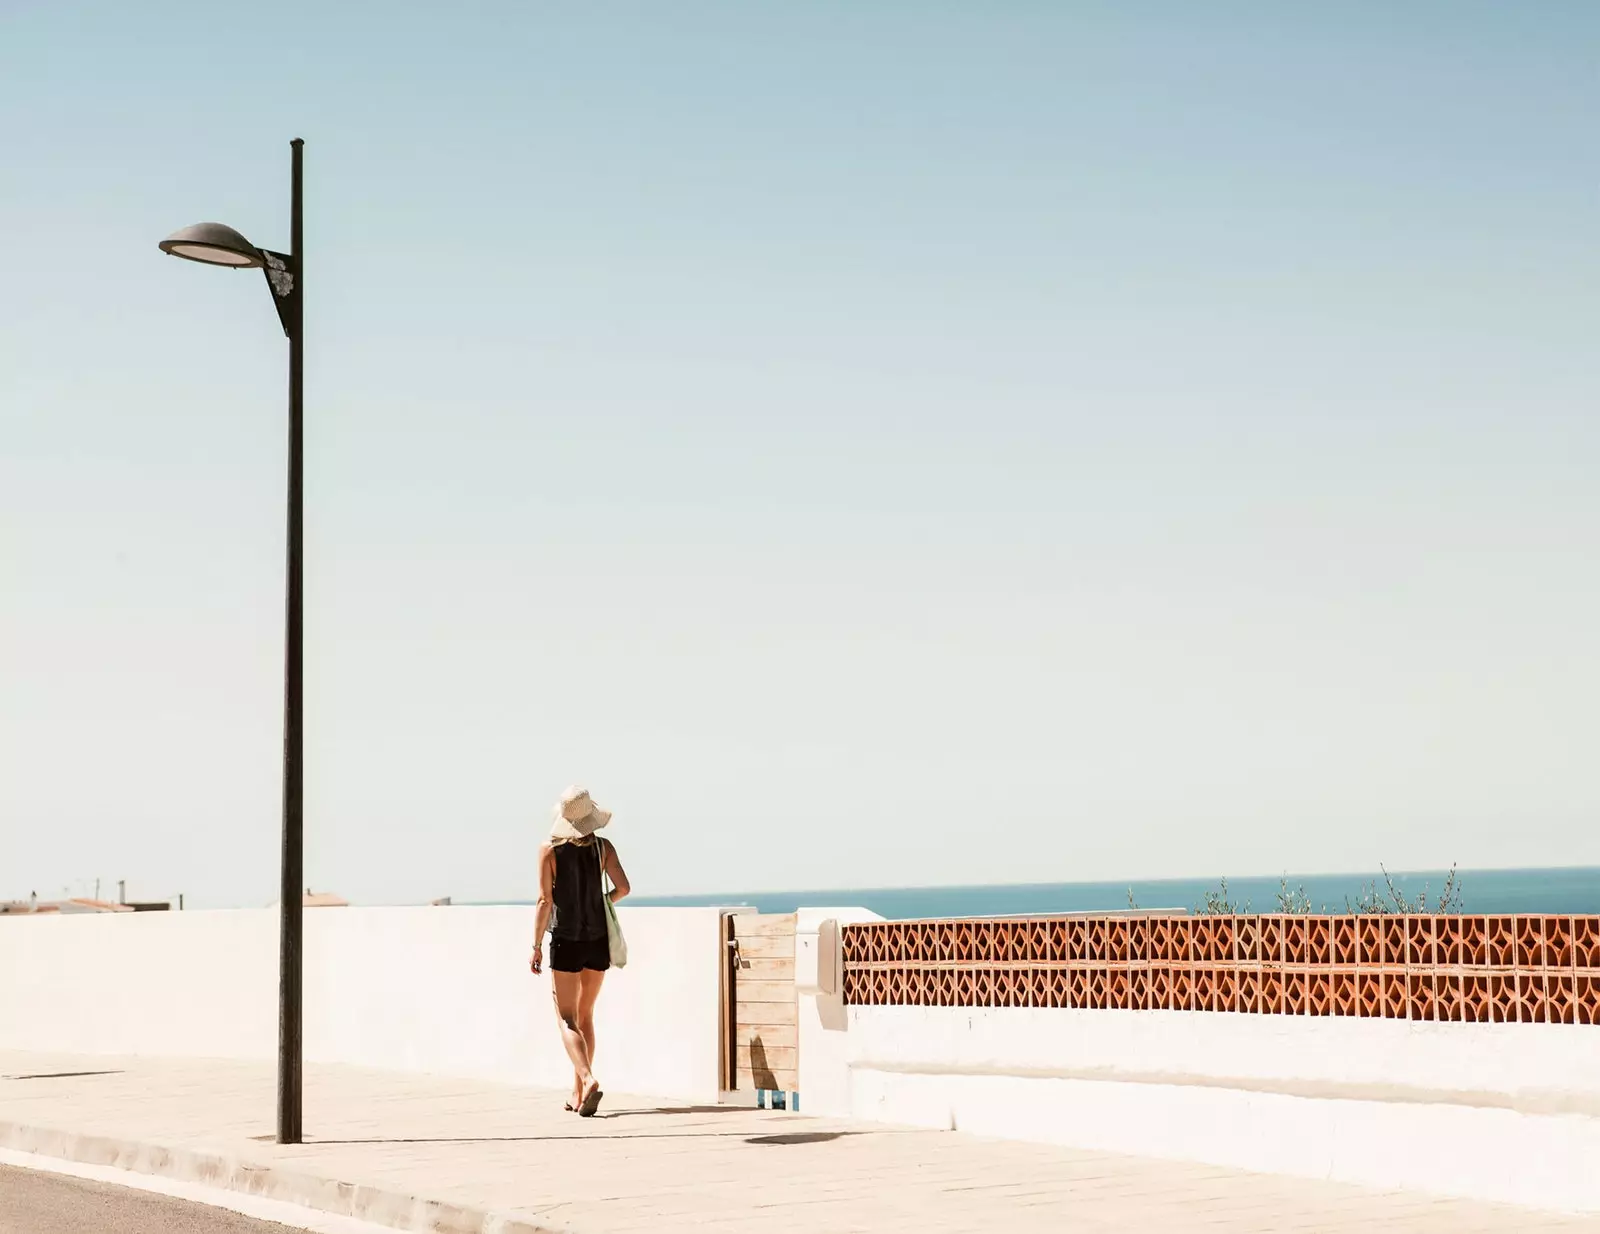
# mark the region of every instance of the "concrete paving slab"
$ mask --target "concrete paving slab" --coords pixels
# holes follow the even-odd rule
[[[1007,1234],[1119,1231],[1406,1231],[1600,1232],[1600,1220],[1048,1146],[986,1140],[964,1134],[881,1127],[747,1109],[700,1107],[609,1093],[598,1118],[585,1121],[561,1110],[562,1094],[471,1080],[320,1066],[306,1068],[305,1145],[273,1144],[274,1077],[271,1065],[239,1061],[0,1054],[0,1146],[215,1183],[427,1234],[626,1234],[634,1230],[806,1234],[855,1230],[886,1234],[1005,1230]]]

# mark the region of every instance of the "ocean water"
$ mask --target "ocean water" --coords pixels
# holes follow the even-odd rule
[[[632,896],[628,903],[639,906],[742,906],[765,912],[789,912],[801,907],[863,907],[890,919],[1026,915],[1078,911],[1128,909],[1130,892],[1137,907],[1198,909],[1204,905],[1207,892],[1218,890],[1218,878],[1054,884],[848,889],[662,897]],[[1537,913],[1600,914],[1600,867],[1459,871],[1460,911],[1478,914]],[[1366,874],[1287,876],[1290,891],[1303,887],[1314,912],[1344,913],[1375,882],[1381,894],[1386,890],[1382,873]],[[1228,898],[1242,911],[1278,912],[1279,877],[1228,879]],[[1395,886],[1412,901],[1425,890],[1432,909],[1449,873],[1445,871],[1390,872]]]

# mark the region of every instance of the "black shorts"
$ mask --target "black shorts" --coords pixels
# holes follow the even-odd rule
[[[568,940],[552,938],[549,967],[554,971],[565,973],[577,973],[583,971],[607,971],[610,966],[610,948],[609,939],[589,940]]]

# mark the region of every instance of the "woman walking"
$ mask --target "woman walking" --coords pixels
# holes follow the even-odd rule
[[[574,1093],[565,1108],[592,1118],[603,1095],[594,1073],[595,1043],[594,1010],[607,971],[611,966],[611,920],[606,900],[614,904],[628,895],[631,886],[613,845],[595,834],[609,823],[611,814],[598,808],[584,788],[571,787],[557,804],[550,838],[539,853],[540,888],[531,971],[537,975],[544,967],[543,941],[548,927],[551,938],[550,960],[554,998],[563,1044],[574,1066]],[[613,889],[605,891],[604,878],[609,877]]]

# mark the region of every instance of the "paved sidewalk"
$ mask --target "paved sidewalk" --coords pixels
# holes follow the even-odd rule
[[[381,1197],[427,1197],[461,1210],[402,1210],[415,1227],[486,1232],[505,1227],[483,1215],[504,1214],[538,1228],[608,1234],[642,1230],[803,1234],[994,1231],[1010,1234],[1121,1231],[1323,1231],[1511,1232],[1600,1230],[1600,1218],[1568,1218],[1516,1209],[1053,1147],[982,1140],[962,1134],[883,1128],[756,1111],[674,1105],[608,1095],[599,1118],[583,1121],[561,1110],[561,1095],[483,1082],[315,1066],[306,1075],[306,1145],[282,1148],[271,1142],[275,1081],[270,1065],[203,1060],[112,1059],[0,1053],[0,1144],[38,1149],[20,1128],[57,1129],[56,1150],[108,1157],[118,1141],[173,1150],[139,1155],[140,1167],[174,1172],[187,1154],[211,1153],[246,1167],[234,1183],[265,1191],[275,1174],[322,1180],[329,1207]]]

